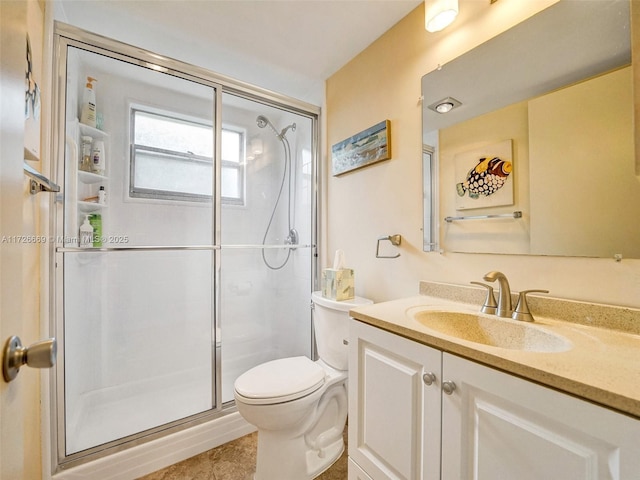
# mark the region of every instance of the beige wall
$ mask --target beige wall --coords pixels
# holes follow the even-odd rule
[[[532,190],[535,199],[531,206],[531,246],[533,252],[572,252],[577,255],[596,252],[601,256],[620,254],[624,257],[640,258],[640,229],[636,220],[640,218],[640,182],[636,179],[634,156],[632,101],[632,72],[630,66],[533,100],[529,104],[530,155],[532,159],[530,171]]]
[[[338,177],[330,177],[327,158],[324,165],[325,179],[324,224],[326,239],[320,265],[325,267],[338,247],[345,251],[347,264],[356,271],[356,293],[380,301],[416,294],[420,279],[464,284],[480,279],[488,270],[501,270],[509,277],[513,289],[548,288],[553,296],[640,307],[640,260],[594,259],[508,255],[433,253],[422,253],[421,117],[420,78],[427,73],[556,1],[540,1],[502,0],[491,6],[485,1],[461,0],[459,17],[454,25],[437,34],[430,34],[424,30],[422,4],[328,80],[326,110],[327,133],[326,146],[330,152],[330,146],[384,119],[391,120],[393,159]],[[378,235],[402,234],[401,257],[392,260],[375,258],[375,248]]]

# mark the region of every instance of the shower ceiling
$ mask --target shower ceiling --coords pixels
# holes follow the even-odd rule
[[[153,51],[210,69],[219,73],[273,90],[320,104],[323,98],[313,98],[323,91],[324,81],[421,3],[421,0],[139,0],[100,0],[92,1],[62,0],[56,16],[61,21]]]

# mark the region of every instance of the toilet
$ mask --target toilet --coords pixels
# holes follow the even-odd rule
[[[312,292],[314,328],[319,359],[315,362],[304,356],[290,357],[271,361],[254,367],[237,378],[234,387],[235,402],[239,412],[247,422],[258,428],[257,466],[254,480],[311,480],[329,468],[340,456],[344,450],[343,431],[347,420],[348,332],[349,309],[372,303],[369,299],[358,297],[344,301],[336,301],[322,297],[321,292]]]

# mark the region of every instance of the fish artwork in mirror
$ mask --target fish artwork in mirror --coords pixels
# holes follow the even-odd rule
[[[629,0],[593,0],[586,2],[562,0],[422,77],[423,111],[424,251],[443,250],[452,252],[547,255],[610,258],[640,258],[640,167],[635,164],[633,70],[631,59],[631,6]]]

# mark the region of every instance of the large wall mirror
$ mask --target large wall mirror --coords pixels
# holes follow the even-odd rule
[[[630,1],[626,0],[605,0],[577,1],[563,0],[423,77],[423,145],[434,148],[437,165],[437,194],[432,191],[432,179],[425,176],[425,195],[431,195],[430,205],[439,205],[435,213],[425,204],[425,230],[427,236],[432,215],[437,215],[441,249],[458,252],[548,255],[623,258],[640,258],[640,172],[636,168],[633,114],[633,74],[631,64]]]

